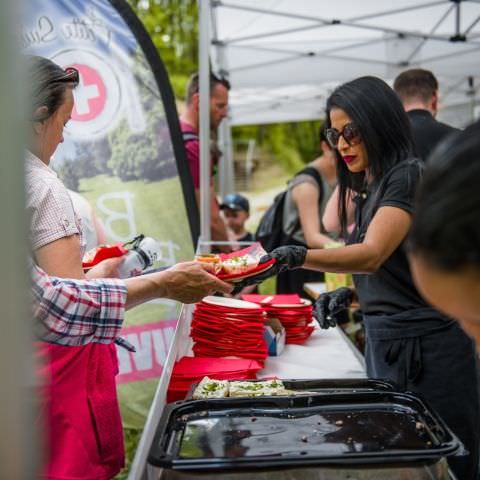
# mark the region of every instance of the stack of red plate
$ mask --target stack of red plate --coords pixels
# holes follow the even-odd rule
[[[311,301],[301,298],[295,294],[290,295],[246,295],[242,296],[243,299],[262,306],[267,311],[269,318],[277,318],[282,324],[286,331],[286,344],[302,344],[308,339],[314,330],[312,313],[313,309]]]
[[[193,315],[190,334],[194,342],[193,351],[196,357],[224,357],[233,356],[251,359],[263,362],[267,356],[267,347],[263,337],[266,314],[264,310],[256,304],[239,300],[213,296],[209,296],[197,304]]]
[[[183,357],[175,364],[170,381],[167,396],[167,401],[170,402],[184,399],[192,384],[198,383],[206,376],[213,379],[220,380],[242,380],[255,379],[257,371],[262,368],[261,364],[254,360],[242,359]]]

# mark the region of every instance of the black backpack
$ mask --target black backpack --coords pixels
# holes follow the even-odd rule
[[[255,235],[255,240],[261,243],[264,249],[268,252],[282,245],[292,243],[291,236],[285,233],[283,229],[283,215],[286,195],[289,189],[288,188],[276,196],[272,204],[263,215],[257,228]],[[315,178],[320,188],[320,203],[323,194],[322,181],[319,172],[313,167],[307,167],[295,175],[307,174]],[[297,231],[300,221],[298,219],[298,224],[294,231]]]

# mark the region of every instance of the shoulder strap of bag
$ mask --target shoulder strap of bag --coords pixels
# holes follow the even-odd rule
[[[318,185],[320,194],[319,199],[319,205],[323,200],[324,190],[323,185],[322,178],[320,174],[316,168],[309,166],[311,167],[306,167],[295,175],[294,178],[298,176],[303,174],[308,175],[314,178]],[[294,234],[301,228],[300,216],[299,215],[296,223],[291,234],[290,233],[290,238],[293,238]]]
[[[309,175],[314,178],[318,185],[320,193],[319,202],[320,205],[323,200],[324,190],[323,183],[321,175],[315,167],[307,167],[296,175],[305,174]]]
[[[182,132],[183,142],[186,143],[190,141],[198,141],[199,139],[198,135],[194,132],[190,131],[185,131],[187,132]]]

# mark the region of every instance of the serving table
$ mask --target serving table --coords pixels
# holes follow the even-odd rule
[[[259,370],[258,378],[276,377],[291,379],[353,378],[362,378],[366,376],[364,366],[359,356],[354,353],[353,346],[338,327],[327,330],[316,329],[304,345],[286,345],[284,350],[280,356],[267,358],[264,369]],[[175,361],[184,356],[191,356],[192,341],[189,335],[190,327],[194,305],[184,305],[179,317],[174,337],[164,368],[145,426],[138,448],[136,460],[145,464],[148,454],[157,426],[166,404],[166,394]],[[161,473],[160,469],[147,465],[147,476],[148,480],[158,479]]]

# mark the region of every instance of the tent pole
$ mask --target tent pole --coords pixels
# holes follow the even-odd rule
[[[423,58],[421,63],[424,65],[429,63],[430,62],[437,61],[441,59],[444,59],[453,57],[457,57],[470,53],[480,50],[480,46],[476,46],[476,47],[458,52],[451,53],[440,55],[435,56],[427,58]]]
[[[429,33],[431,34],[435,33],[435,32],[448,16],[455,7],[455,6],[456,5],[452,4],[441,17],[430,31]],[[415,48],[410,54],[408,58],[406,59],[405,63],[410,63],[417,54],[422,48],[423,46],[427,41],[427,39],[424,39],[419,42]]]
[[[222,155],[220,160],[219,169],[219,192],[221,199],[229,193],[233,192],[234,179],[233,156],[231,132],[230,120],[227,116],[221,123],[219,127],[219,131]],[[211,11],[212,44],[216,51],[216,67],[220,76],[224,76],[228,77],[229,74],[225,57],[225,45],[217,42],[218,33],[216,9],[216,5],[213,1]]]
[[[221,147],[222,155],[219,166],[219,193],[221,198],[233,191],[234,178],[233,169],[233,158],[232,145],[230,121],[227,118],[222,121],[219,128],[220,137],[222,148]]]
[[[466,37],[469,33],[477,24],[480,20],[480,14],[469,26],[463,33],[463,37],[464,35]]]
[[[331,24],[331,21],[317,16],[299,15],[292,11],[280,11],[264,9],[236,3],[221,1],[223,0],[215,0],[215,6],[241,10],[267,14],[270,15],[279,16],[301,20],[314,21],[327,24]],[[357,17],[349,18],[348,21],[356,21],[391,15],[436,6],[445,3],[445,0],[437,0],[428,3],[420,4],[391,10],[387,10],[375,13]]]
[[[211,211],[210,200],[210,124],[210,114],[209,107],[210,93],[209,80],[210,72],[209,57],[210,35],[209,21],[211,13],[210,10],[210,0],[199,0],[199,95],[200,99],[199,106],[199,128],[200,150],[200,242],[210,242],[211,234],[210,226],[211,222],[210,215]]]
[[[226,145],[225,143],[226,166],[226,193],[232,193],[235,189],[235,175],[234,168],[233,149],[233,145],[231,123],[230,119],[226,119],[227,121],[225,127],[226,132],[225,137]]]
[[[285,17],[319,23],[316,27],[323,26],[336,26],[341,25],[355,28],[394,34],[398,35],[439,40],[440,41],[450,42],[450,37],[443,35],[430,35],[415,31],[396,29],[374,25],[358,23],[350,19],[341,20],[332,18],[323,18],[316,16],[299,15],[292,12],[284,12],[241,5],[216,0],[215,6],[219,7],[230,8],[271,15]],[[241,38],[230,38],[229,43],[236,42],[247,39],[251,40],[257,37],[265,38],[266,34],[253,35]],[[267,36],[272,36],[285,34],[285,31],[269,32]],[[416,7],[407,7],[407,11]],[[432,5],[422,5],[423,7]],[[302,28],[309,28],[307,27],[299,27]]]

